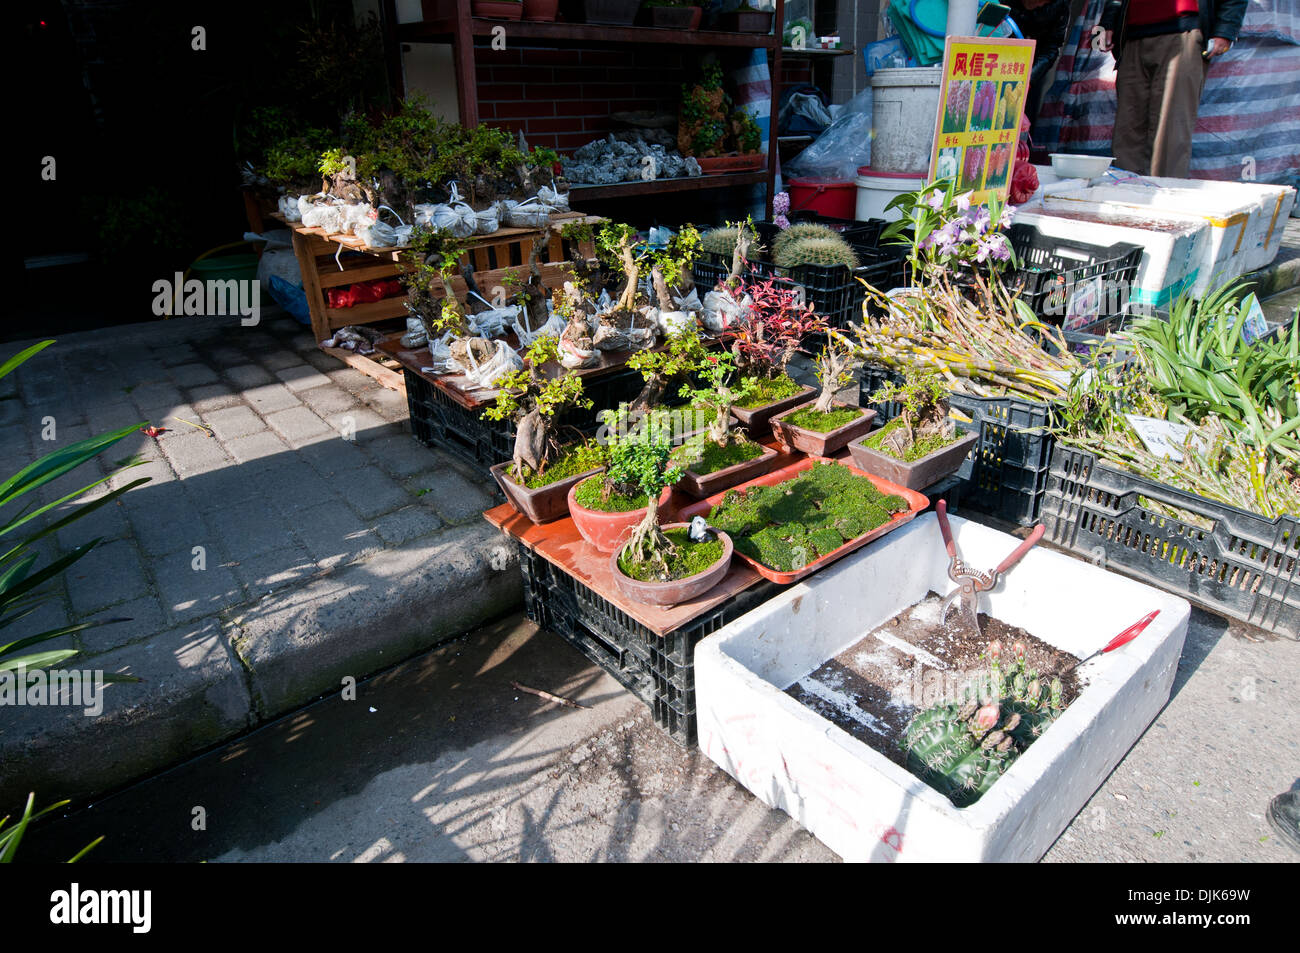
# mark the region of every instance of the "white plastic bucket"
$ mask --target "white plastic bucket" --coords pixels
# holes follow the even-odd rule
[[[855,182],[857,187],[856,210],[856,220],[863,221],[873,218],[893,221],[902,217],[897,209],[886,211],[886,205],[895,197],[903,193],[919,191],[925,184],[928,176],[925,172],[904,174],[894,173],[882,173],[873,166],[860,167]]]
[[[873,170],[887,172],[916,173],[929,167],[941,89],[942,66],[878,69],[871,78],[873,92],[871,162]]]

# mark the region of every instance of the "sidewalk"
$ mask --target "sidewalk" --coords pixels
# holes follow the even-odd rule
[[[99,535],[105,540],[59,581],[56,599],[32,618],[34,632],[84,618],[125,617],[132,619],[63,638],[56,646],[83,650],[63,667],[133,673],[146,681],[106,686],[104,714],[91,718],[70,707],[8,707],[0,720],[0,805],[11,806],[33,789],[43,801],[94,794],[161,769],[356,679],[515,609],[520,600],[520,580],[512,551],[479,515],[490,502],[476,474],[410,437],[405,398],[319,351],[308,330],[282,314],[245,329],[236,318],[192,318],[73,334],[36,356],[0,386],[0,452],[6,475],[58,446],[144,420],[167,429],[158,439],[134,434],[102,455],[103,474],[134,453],[148,461],[113,478],[112,486],[147,476],[151,481],[43,542],[43,561]],[[103,476],[91,463],[41,490],[50,502]],[[180,418],[211,427],[212,437]]]

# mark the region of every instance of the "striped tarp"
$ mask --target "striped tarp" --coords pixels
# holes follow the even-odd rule
[[[1300,0],[1251,0],[1240,37],[1227,54],[1214,61],[1203,92],[1193,144],[1191,176],[1219,180],[1253,178],[1263,182],[1290,181],[1300,170]],[[1104,0],[1090,0],[1071,30],[1033,132],[1034,143],[1050,150],[1109,155],[1115,108],[1115,63],[1110,53],[1095,49],[1093,29],[1100,16]]]

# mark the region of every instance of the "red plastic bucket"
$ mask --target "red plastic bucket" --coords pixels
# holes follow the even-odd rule
[[[856,205],[856,185],[853,180],[837,181],[806,179],[790,179],[787,184],[792,211],[810,210],[826,216],[853,221]]]

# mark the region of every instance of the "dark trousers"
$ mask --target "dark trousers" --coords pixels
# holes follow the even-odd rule
[[[1200,29],[1187,32],[1129,39],[1124,43],[1117,75],[1117,108],[1113,136],[1113,147],[1117,166],[1137,174],[1186,178],[1189,172],[1193,130],[1209,64],[1201,55],[1204,43]]]

